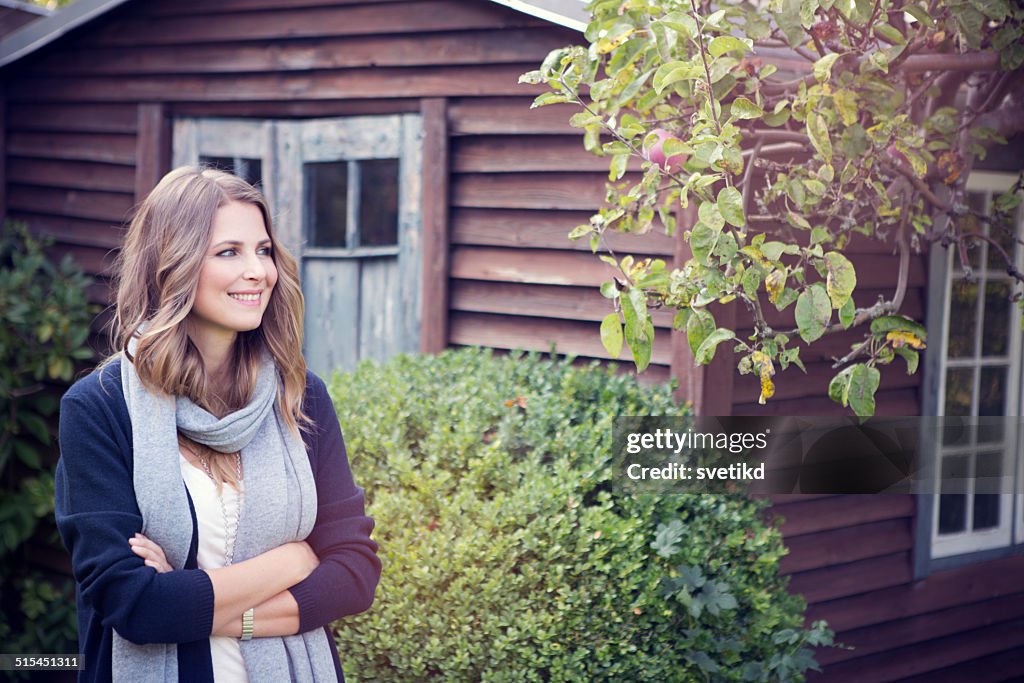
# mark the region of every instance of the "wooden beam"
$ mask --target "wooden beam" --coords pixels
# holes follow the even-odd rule
[[[149,193],[165,173],[169,170],[171,154],[171,132],[169,119],[166,115],[165,106],[160,103],[139,103],[138,108],[138,116],[135,158],[135,183],[134,194],[136,203],[141,202]]]
[[[422,114],[423,129],[422,170],[423,185],[422,208],[423,232],[420,351],[427,353],[438,353],[448,346],[448,266],[449,260],[448,203],[449,187],[447,106],[444,98],[430,98],[423,101]]]

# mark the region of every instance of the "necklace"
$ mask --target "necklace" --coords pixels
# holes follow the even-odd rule
[[[242,477],[240,452],[234,454],[236,477],[238,484],[238,496],[233,520],[228,520],[227,507],[222,484],[218,493],[225,533],[225,566],[232,565],[240,518],[242,501],[241,497]],[[211,470],[208,458],[203,453],[198,452],[179,440],[179,443],[198,459],[205,473],[216,486],[217,482]]]

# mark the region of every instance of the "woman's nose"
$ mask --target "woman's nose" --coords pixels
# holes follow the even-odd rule
[[[243,274],[243,279],[257,281],[264,279],[266,275],[266,269],[260,259],[257,255],[251,255],[247,260]]]

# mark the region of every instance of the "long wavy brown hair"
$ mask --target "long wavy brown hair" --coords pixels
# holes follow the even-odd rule
[[[166,175],[139,206],[130,226],[115,267],[116,311],[110,328],[115,357],[123,351],[134,364],[140,378],[150,391],[185,397],[219,417],[245,406],[252,398],[261,359],[267,351],[275,362],[280,379],[278,398],[280,413],[293,432],[308,426],[308,418],[301,409],[306,382],[306,364],[301,352],[303,329],[304,301],[299,282],[297,262],[275,238],[269,209],[263,194],[241,178],[215,169],[188,166],[175,169]],[[189,337],[186,320],[194,304],[199,277],[211,239],[215,211],[232,202],[250,203],[260,209],[272,247],[271,254],[279,275],[259,328],[238,333],[229,361],[231,382],[226,386],[213,386],[198,349]],[[237,485],[234,456],[225,456],[186,439],[182,446],[208,460],[216,482]]]

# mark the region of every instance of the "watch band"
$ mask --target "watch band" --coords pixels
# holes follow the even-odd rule
[[[241,640],[245,641],[253,639],[254,627],[254,608],[250,608],[242,613],[242,625]]]

